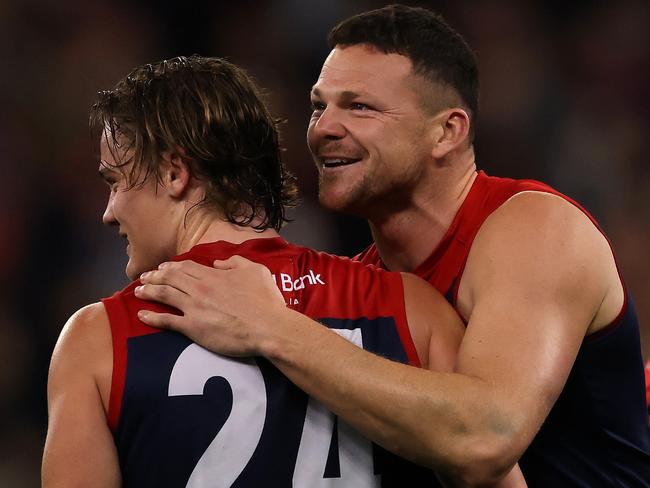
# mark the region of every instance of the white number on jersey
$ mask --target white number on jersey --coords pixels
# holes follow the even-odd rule
[[[192,472],[186,488],[223,488],[230,487],[241,473],[249,461],[261,437],[266,414],[266,390],[261,372],[253,359],[235,360],[217,355],[195,344],[191,344],[181,354],[175,364],[171,374],[168,392],[169,396],[188,395],[202,395],[205,384],[211,377],[222,377],[229,383],[232,389],[233,403],[231,412],[225,423],[202,456]]]
[[[202,395],[205,384],[212,377],[222,377],[232,386],[233,403],[230,415],[193,470],[186,488],[219,488],[231,486],[249,462],[260,440],[266,415],[266,390],[261,372],[253,359],[230,359],[210,352],[196,344],[191,344],[181,353],[172,370],[168,392],[169,396],[190,395]],[[379,477],[373,474],[372,444],[346,423],[338,419],[338,437],[340,478],[323,478],[334,427],[334,415],[319,402],[310,398],[304,424],[293,477],[293,486],[297,488],[326,488],[354,486],[360,488],[378,487],[380,483]],[[361,330],[331,329],[362,348]]]
[[[340,478],[323,478],[334,427],[334,414],[317,400],[310,398],[304,425],[293,478],[293,487],[331,488],[338,487],[378,487],[380,483],[380,477],[373,474],[372,444],[344,421],[338,419],[338,437]],[[352,330],[344,329],[331,329],[359,347],[363,347],[361,329]]]

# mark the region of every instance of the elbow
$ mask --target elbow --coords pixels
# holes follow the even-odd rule
[[[514,438],[510,436],[489,434],[477,436],[457,443],[446,459],[438,470],[447,485],[455,487],[493,487],[508,474],[516,464],[520,455]]]
[[[464,463],[458,463],[453,470],[455,475],[453,479],[457,480],[452,486],[479,488],[480,487],[493,487],[509,473],[518,461],[505,454],[501,454],[497,451],[488,452],[487,449],[473,451]]]

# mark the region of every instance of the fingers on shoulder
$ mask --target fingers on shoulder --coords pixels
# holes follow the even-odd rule
[[[160,283],[145,283],[145,284],[138,286],[134,291],[135,296],[142,300],[153,301],[172,306],[177,308],[183,305],[188,292],[186,285],[181,289],[180,285],[172,285]]]
[[[213,260],[213,267],[217,269],[225,270],[234,268],[243,265],[247,260],[241,256],[235,255],[223,260]]]
[[[186,260],[182,261],[175,261],[162,263],[157,269],[143,274],[141,278],[145,281],[151,283],[167,283],[179,278],[184,278],[187,276],[194,278],[198,278],[208,267],[191,260]]]
[[[175,330],[179,332],[183,332],[183,316],[167,313],[162,313],[145,310],[138,311],[138,318],[147,325],[158,328]]]
[[[220,269],[228,269],[248,267],[258,267],[268,269],[263,265],[258,263],[250,260],[240,255],[234,255],[224,260],[215,260],[213,263],[213,267]]]

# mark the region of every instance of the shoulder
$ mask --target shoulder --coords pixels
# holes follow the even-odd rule
[[[409,273],[400,273],[404,289],[404,299],[407,319],[411,336],[423,366],[431,370],[444,371],[453,371],[457,354],[465,329],[464,325],[456,312],[443,296],[433,287],[421,278]]]
[[[507,215],[517,212],[541,211],[543,216],[563,215],[568,216],[573,215],[580,216],[580,220],[591,223],[593,226],[593,221],[585,210],[568,197],[548,187],[546,191],[541,187],[523,187],[510,196],[494,213]]]
[[[538,302],[543,294],[558,304],[572,302],[582,304],[583,310],[590,310],[602,325],[619,314],[623,301],[623,290],[609,242],[586,211],[562,195],[540,191],[525,191],[513,195],[489,216],[478,231],[469,253],[459,293],[459,307],[463,315],[469,317],[473,303],[482,295],[495,299],[502,290],[504,300],[517,295],[522,299],[527,299],[523,294],[534,293]]]
[[[60,348],[70,349],[77,351],[80,345],[89,345],[97,341],[98,337],[109,331],[108,317],[103,304],[99,302],[85,306],[74,313],[68,320],[62,329],[60,336],[55,349],[56,354]],[[80,349],[78,352],[83,353]]]
[[[575,257],[595,254],[612,254],[608,241],[586,211],[562,195],[540,191],[522,191],[512,196],[490,215],[478,231],[475,243],[478,247],[484,246],[494,251],[540,256],[548,250],[557,250],[562,247],[565,252],[555,256],[561,259],[564,254]]]
[[[385,271],[373,265],[348,258],[344,256],[338,256],[324,252],[317,251],[305,248],[304,252],[301,257],[301,267],[304,271],[313,270],[317,270],[324,275],[337,280],[337,286],[342,287],[349,287],[358,286],[362,284],[370,284],[374,282],[391,281],[400,281],[397,278],[398,274]]]
[[[364,264],[350,259],[311,250],[306,250],[297,263],[298,267],[294,279],[299,280],[298,288],[301,293],[302,312],[313,317],[320,317],[337,315],[343,317],[362,317],[393,316],[403,321],[404,311],[403,284],[399,273],[385,271],[373,266]]]
[[[112,341],[109,321],[103,303],[94,303],[80,309],[71,316],[63,327],[53,353],[50,368],[49,389],[65,388],[67,384],[76,380],[83,381],[91,380],[96,383],[107,405],[112,367]]]

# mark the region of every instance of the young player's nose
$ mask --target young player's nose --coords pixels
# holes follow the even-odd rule
[[[102,216],[102,222],[106,225],[114,225],[118,223],[114,215],[113,206],[113,192],[111,192],[107,203],[106,207]]]

